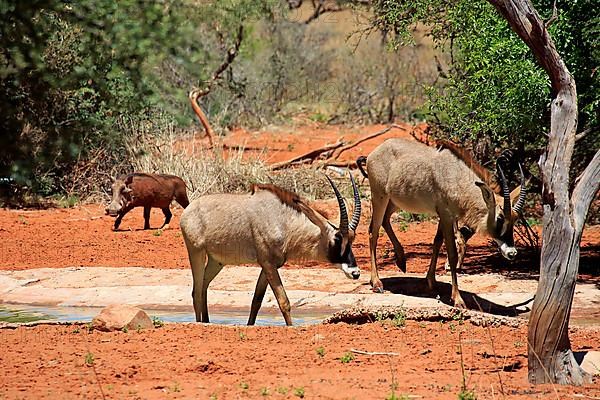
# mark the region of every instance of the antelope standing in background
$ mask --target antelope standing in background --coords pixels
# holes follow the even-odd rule
[[[435,269],[441,244],[445,241],[452,277],[452,289],[451,300],[456,306],[465,307],[458,288],[456,269],[459,257],[455,240],[455,232],[459,232],[458,222],[470,232],[480,232],[494,239],[504,257],[512,261],[518,252],[514,247],[513,224],[525,201],[524,179],[522,175],[521,186],[510,193],[503,171],[498,164],[498,170],[503,197],[495,195],[488,185],[480,180],[473,170],[448,150],[438,151],[421,143],[403,139],[388,139],[374,150],[366,159],[367,171],[372,197],[372,217],[369,229],[370,238],[371,282],[374,291],[383,292],[383,285],[378,275],[376,263],[376,249],[379,230],[382,224],[394,247],[397,265],[405,272],[406,262],[403,248],[392,229],[389,218],[398,208],[413,213],[436,213],[440,218],[433,245],[432,257],[427,275],[427,282],[430,290],[435,290]]]
[[[204,196],[193,201],[183,212],[180,224],[191,264],[193,279],[192,297],[197,322],[209,322],[207,302],[207,289],[210,283],[226,264],[259,263],[261,268],[252,302],[248,325],[253,325],[265,294],[267,283],[271,287],[287,325],[291,325],[290,304],[277,270],[288,260],[318,260],[336,264],[349,278],[356,279],[361,275],[351,248],[361,213],[360,197],[354,179],[350,176],[354,194],[355,207],[350,222],[343,198],[333,182],[328,178],[338,201],[340,212],[339,229],[297,195],[273,185],[254,185],[251,194],[219,194]]]

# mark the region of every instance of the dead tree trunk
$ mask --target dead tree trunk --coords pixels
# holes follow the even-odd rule
[[[591,381],[591,377],[583,371],[574,359],[568,335],[568,326],[579,264],[580,239],[589,207],[600,185],[600,150],[579,178],[573,193],[569,197],[569,170],[576,139],[577,117],[577,99],[575,82],[558,53],[544,23],[528,0],[489,0],[509,23],[511,27],[530,48],[538,61],[548,74],[552,83],[551,129],[547,148],[539,163],[543,181],[542,198],[544,213],[540,274],[540,278],[529,322],[528,345],[529,382],[536,384],[552,383],[582,385]]]

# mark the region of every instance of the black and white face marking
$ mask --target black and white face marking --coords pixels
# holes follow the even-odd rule
[[[496,242],[503,257],[509,260],[513,260],[517,256],[517,251],[514,246],[513,227],[512,222],[506,219],[503,214],[498,214],[496,221],[496,234],[494,240]]]
[[[342,235],[338,230],[334,237],[333,241],[330,245],[328,255],[328,260],[342,270],[347,277],[351,279],[358,279],[360,276],[360,270],[357,264],[351,249],[351,244],[348,240],[344,240]],[[344,244],[346,248],[342,249],[342,244]]]

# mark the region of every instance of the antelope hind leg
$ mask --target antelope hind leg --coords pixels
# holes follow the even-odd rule
[[[248,321],[248,325],[254,325],[265,294],[268,281],[265,272],[261,270],[256,286],[251,305],[251,309]]]
[[[382,225],[394,247],[395,257],[397,267],[403,272],[406,273],[406,259],[403,247],[397,238],[390,222],[391,215],[398,209],[390,202],[389,202],[384,215]]]

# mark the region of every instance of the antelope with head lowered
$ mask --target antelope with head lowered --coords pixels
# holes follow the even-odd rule
[[[360,197],[354,179],[350,176],[353,189],[355,206],[350,221],[343,198],[333,182],[328,178],[338,201],[340,212],[339,229],[296,194],[272,185],[254,185],[251,194],[219,194],[203,196],[193,201],[183,212],[180,223],[192,270],[193,284],[192,297],[197,322],[209,322],[207,302],[207,289],[210,283],[226,264],[258,263],[261,267],[252,302],[248,325],[253,325],[265,294],[267,283],[271,287],[287,325],[291,325],[290,304],[277,270],[288,260],[316,260],[337,264],[349,278],[356,279],[361,275],[351,248],[361,213]]]
[[[525,197],[524,180],[522,175],[521,185],[511,193],[499,163],[498,171],[503,197],[497,196],[486,183],[482,182],[474,171],[449,150],[440,151],[415,141],[403,139],[388,139],[374,150],[366,159],[367,173],[371,189],[372,201],[372,217],[369,229],[370,238],[371,282],[374,291],[383,292],[383,285],[378,275],[376,263],[376,248],[379,230],[382,225],[394,247],[397,265],[405,272],[406,264],[403,248],[393,231],[390,222],[391,215],[399,209],[415,213],[436,213],[440,218],[433,245],[432,257],[427,275],[427,282],[431,291],[435,286],[435,270],[440,247],[445,241],[452,278],[452,289],[451,300],[457,306],[465,307],[458,288],[456,268],[459,260],[455,237],[459,237],[461,231],[467,233],[481,232],[494,240],[505,258],[512,260],[516,255],[513,236],[513,225],[524,203]],[[363,160],[362,156],[357,162],[359,166]],[[460,221],[461,230],[457,229]]]

